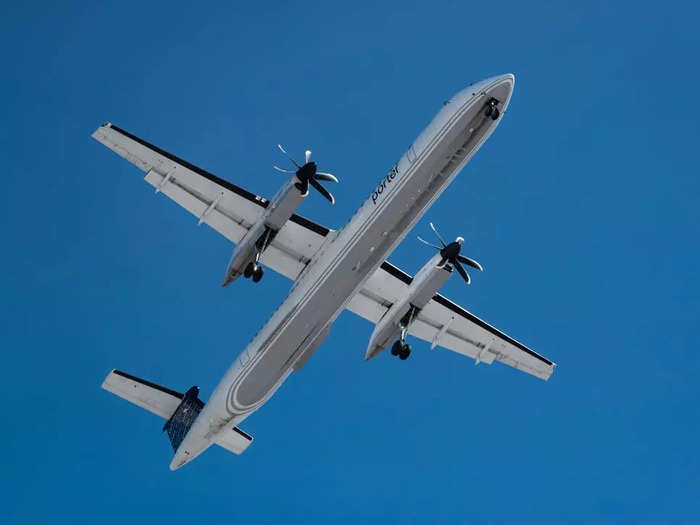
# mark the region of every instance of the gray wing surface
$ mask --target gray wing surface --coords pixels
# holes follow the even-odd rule
[[[556,365],[550,361],[440,294],[436,294],[420,312],[417,318],[409,327],[409,334],[430,343],[432,347],[440,346],[474,359],[477,364],[481,362],[488,364],[498,361],[545,380],[550,377]],[[349,303],[348,309],[374,323],[378,322],[394,302],[402,296],[412,281],[412,276],[385,261],[380,268],[370,277],[365,286]]]

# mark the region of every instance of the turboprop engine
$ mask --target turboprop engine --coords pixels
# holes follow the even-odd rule
[[[251,278],[255,282],[259,282],[264,272],[259,260],[263,253],[272,242],[279,231],[290,218],[309,193],[311,186],[334,205],[334,197],[321,185],[319,181],[339,182],[337,178],[329,173],[317,171],[317,164],[311,160],[311,150],[305,150],[305,162],[302,166],[290,156],[281,145],[277,145],[279,149],[296,167],[296,171],[273,166],[275,170],[292,175],[277,193],[269,203],[260,219],[252,226],[234,250],[225,274],[222,286],[226,286],[235,280],[241,274],[246,278]]]
[[[470,277],[462,266],[462,263],[482,271],[482,266],[475,260],[461,255],[460,251],[465,239],[458,237],[452,243],[446,244],[431,222],[431,228],[442,245],[442,248],[417,237],[421,242],[440,251],[430,259],[416,275],[402,297],[394,303],[376,325],[366,349],[365,361],[377,355],[394,340],[391,353],[403,360],[407,359],[411,351],[410,347],[405,340],[410,325],[416,320],[420,312],[439,290],[449,277],[454,267],[468,285],[470,282]]]

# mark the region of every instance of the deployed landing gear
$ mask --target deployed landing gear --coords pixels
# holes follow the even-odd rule
[[[391,352],[392,355],[397,356],[402,360],[404,360],[408,358],[411,352],[410,346],[401,340],[397,340],[392,347]]]
[[[494,121],[498,119],[500,115],[500,111],[497,106],[500,102],[498,100],[492,97],[487,103],[485,114],[487,117],[491,117]]]
[[[256,266],[253,262],[250,262],[246,267],[243,274],[245,278],[250,278],[255,270]]]
[[[253,282],[257,283],[262,279],[264,272],[263,268],[259,263],[262,254],[276,233],[266,226],[265,232],[263,234],[256,242],[255,247],[255,255],[252,261],[248,263],[243,272],[243,276],[246,278],[252,278]]]
[[[259,282],[262,277],[264,272],[263,268],[254,262],[250,262],[246,267],[243,274],[245,278],[252,278],[253,282]]]
[[[411,347],[405,341],[409,326],[418,312],[418,310],[415,306],[411,305],[409,309],[399,323],[401,330],[400,337],[393,345],[391,349],[391,354],[398,357],[402,360],[406,360],[409,356],[411,352]]]

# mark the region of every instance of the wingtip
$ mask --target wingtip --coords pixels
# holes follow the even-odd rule
[[[108,381],[111,376],[118,370],[116,369],[111,369],[108,373],[103,380],[101,384],[101,388],[105,390],[109,391],[108,386]]]

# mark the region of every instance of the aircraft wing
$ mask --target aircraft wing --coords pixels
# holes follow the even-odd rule
[[[478,363],[483,362],[489,364],[498,361],[545,380],[549,378],[556,365],[547,359],[477,317],[440,294],[436,294],[420,312],[417,317],[409,326],[409,334],[431,343],[431,347],[440,346],[472,358]],[[412,277],[388,262],[384,262],[380,268],[372,275],[363,288],[348,304],[348,309],[376,324],[386,312],[404,293],[412,281]]]
[[[157,193],[163,193],[195,216],[199,224],[206,223],[232,242],[238,243],[257,220],[269,204],[268,200],[252,193],[147,142],[112,124],[108,123],[99,127],[91,136],[145,172],[145,180],[154,187]],[[331,230],[295,214],[286,223],[263,254],[261,260],[264,265],[291,279],[295,279],[319,248]]]

